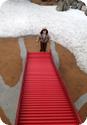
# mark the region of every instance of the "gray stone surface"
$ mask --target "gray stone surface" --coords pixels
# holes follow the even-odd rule
[[[71,6],[71,8],[76,9],[77,9],[81,10],[82,8],[82,6],[86,6],[84,2],[80,1],[74,1]]]
[[[83,6],[82,6],[81,10],[85,12],[87,8],[85,5]]]
[[[21,52],[21,57],[22,59],[26,58],[26,54],[27,54],[26,48],[24,43],[24,39],[25,38],[21,37],[19,39],[18,37],[18,42]]]
[[[86,8],[85,14],[87,17],[87,10]]]
[[[70,7],[70,6],[66,0],[59,0],[57,4],[56,10],[59,11],[65,11],[69,9]]]
[[[77,110],[79,111],[87,102],[87,93],[84,94],[79,98],[77,100],[74,104]]]

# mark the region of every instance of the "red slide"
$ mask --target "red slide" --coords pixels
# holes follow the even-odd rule
[[[74,108],[71,103],[67,93],[65,89],[64,88],[63,83],[59,75],[56,70],[54,65],[52,61],[51,55],[50,53],[46,53],[42,52],[40,53],[28,53],[26,70],[25,73],[23,86],[22,90],[21,97],[20,105],[16,122],[16,125],[79,125],[80,121],[78,116],[74,109]]]

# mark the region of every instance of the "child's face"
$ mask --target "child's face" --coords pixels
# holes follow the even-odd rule
[[[47,35],[46,34],[46,31],[44,29],[43,34]]]

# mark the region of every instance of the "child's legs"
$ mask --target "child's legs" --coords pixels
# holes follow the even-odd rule
[[[47,43],[48,42],[44,43],[44,44],[43,48],[45,52],[47,47]]]
[[[44,51],[44,43],[40,42],[40,51]]]

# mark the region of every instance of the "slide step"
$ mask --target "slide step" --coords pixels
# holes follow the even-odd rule
[[[41,52],[43,53],[36,52],[38,53],[28,53],[26,70],[25,73],[23,87],[21,96],[20,107],[17,120],[16,125],[79,125],[79,120],[71,104],[69,99],[66,94],[62,85],[63,84],[60,79],[59,74],[56,73],[53,63],[52,64],[51,54],[47,52],[48,53]]]

